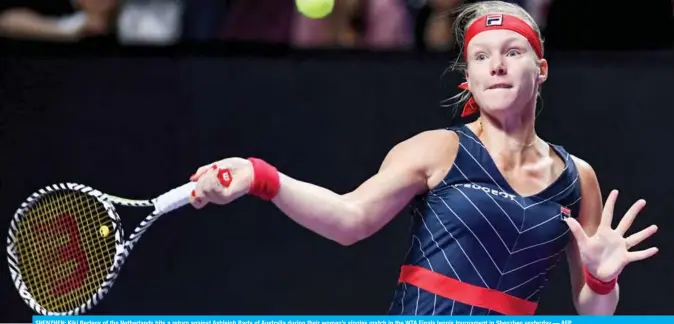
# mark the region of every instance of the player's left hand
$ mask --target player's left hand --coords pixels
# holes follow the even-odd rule
[[[656,225],[652,225],[627,237],[624,237],[637,215],[647,203],[642,198],[632,205],[615,229],[611,228],[615,204],[618,194],[618,190],[613,190],[607,199],[602,214],[600,223],[594,235],[588,236],[578,222],[573,218],[569,217],[565,219],[578,245],[582,263],[595,278],[607,282],[616,278],[629,263],[646,259],[656,254],[659,250],[655,247],[637,251],[629,251],[635,246],[656,233],[658,229]]]

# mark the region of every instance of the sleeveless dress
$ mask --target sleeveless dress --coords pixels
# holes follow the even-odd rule
[[[520,196],[511,188],[480,140],[466,125],[448,128],[459,135],[459,150],[452,167],[439,185],[412,202],[413,219],[410,246],[405,258],[389,311],[390,315],[529,315],[535,313],[541,290],[547,282],[547,276],[565,254],[565,249],[572,236],[563,217],[578,217],[581,193],[578,171],[570,155],[560,146],[550,144],[566,165],[562,173],[550,186],[533,196]]]

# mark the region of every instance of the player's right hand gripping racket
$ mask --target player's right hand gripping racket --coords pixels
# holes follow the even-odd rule
[[[87,312],[101,300],[111,287],[130,252],[141,236],[160,216],[187,204],[195,183],[191,182],[150,200],[130,200],[109,195],[84,185],[72,183],[57,184],[45,187],[32,194],[22,204],[11,221],[7,243],[8,263],[13,281],[22,299],[36,312],[43,315],[75,315]],[[121,222],[114,205],[129,207],[154,207],[154,211],[145,218],[125,241]]]

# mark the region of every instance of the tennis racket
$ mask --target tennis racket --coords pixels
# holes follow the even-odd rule
[[[150,200],[132,200],[109,195],[82,184],[64,183],[47,186],[35,192],[25,200],[15,214],[10,224],[7,243],[8,263],[13,282],[21,297],[36,313],[43,315],[75,315],[87,312],[102,300],[113,284],[131,250],[148,228],[161,216],[187,204],[195,183],[190,182]],[[126,240],[115,205],[129,207],[154,207],[154,211],[145,218]]]

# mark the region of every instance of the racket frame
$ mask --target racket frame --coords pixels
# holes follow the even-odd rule
[[[41,315],[79,315],[87,312],[99,303],[113,285],[124,263],[135,245],[144,232],[161,216],[172,210],[188,203],[190,193],[194,187],[194,183],[188,183],[154,199],[148,200],[132,200],[109,195],[93,188],[82,184],[68,182],[46,186],[32,193],[20,206],[15,213],[10,223],[7,244],[8,264],[12,280],[20,296],[28,306]],[[75,191],[86,194],[94,198],[104,206],[108,216],[111,217],[115,242],[115,255],[107,274],[100,286],[86,302],[74,309],[63,312],[56,312],[50,311],[38,303],[29,291],[22,277],[19,265],[18,252],[15,245],[18,226],[22,221],[26,214],[39,200],[45,196],[57,191]],[[114,206],[119,205],[127,207],[155,207],[154,211],[146,217],[134,230],[126,241],[121,220]]]

